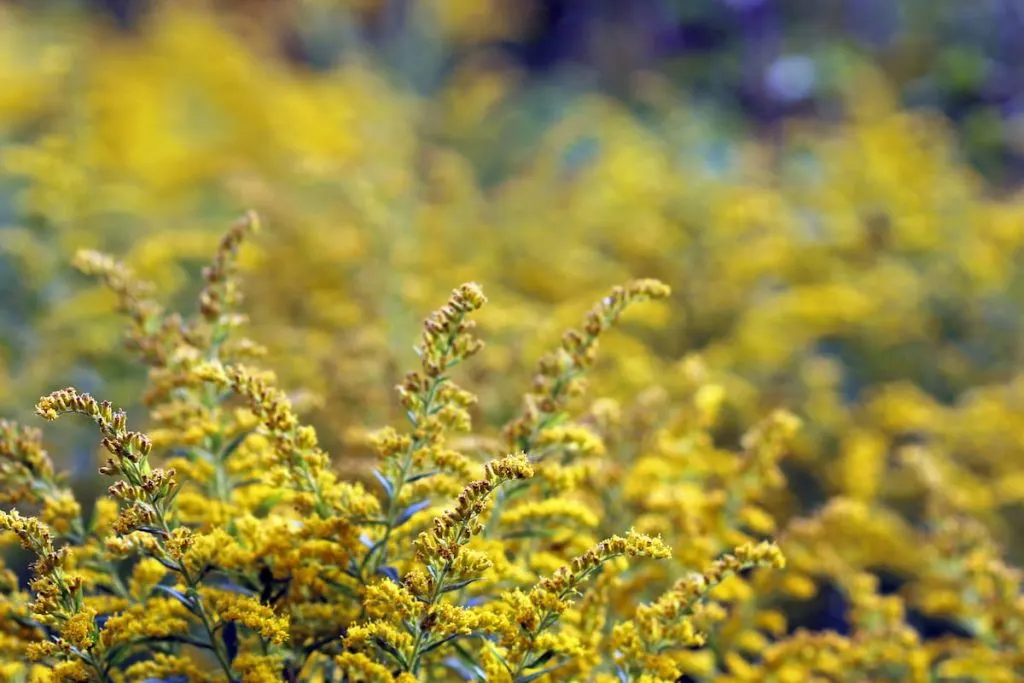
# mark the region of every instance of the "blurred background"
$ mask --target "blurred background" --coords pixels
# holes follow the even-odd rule
[[[1024,242],[1024,4],[1018,0],[212,0],[0,2],[0,413],[29,421],[36,397],[68,383],[113,399],[144,424],[138,397],[146,372],[123,351],[115,299],[69,266],[77,248],[100,248],[124,259],[171,306],[189,309],[220,234],[243,209],[259,210],[268,227],[243,254],[252,337],[267,346],[275,369],[338,458],[361,458],[364,431],[397,418],[391,387],[410,363],[419,322],[459,281],[478,279],[492,299],[480,322],[489,345],[464,382],[481,396],[479,424],[499,425],[516,410],[537,358],[613,284],[634,277],[660,277],[675,288],[671,302],[646,307],[605,340],[594,392],[628,402],[649,399],[655,385],[668,402],[692,392],[694,357],[729,398],[716,438],[728,445],[768,410],[786,406],[806,422],[787,467],[791,485],[779,519],[813,512],[839,498],[879,511],[880,525],[920,523],[925,484],[901,465],[907,448],[928,449],[958,511],[981,520],[1019,563],[1024,547],[1014,530],[1024,517],[1024,340],[1021,247]],[[47,428],[48,443],[86,487],[97,484],[92,430],[66,423]],[[857,563],[912,577],[921,559],[866,538],[851,542]]]
[[[813,3],[802,0],[524,0],[520,2],[452,0],[252,1],[207,3],[261,34],[269,55],[300,68],[327,72],[357,54],[371,53],[399,81],[423,96],[438,92],[467,69],[518,75],[517,95],[534,94],[544,86],[575,92],[596,90],[630,102],[638,99],[638,75],[653,69],[726,121],[730,130],[768,134],[786,116],[801,115],[832,119],[842,114],[838,99],[851,61],[869,60],[880,68],[908,107],[937,109],[957,124],[972,160],[990,174],[1012,184],[1018,176],[1024,143],[1022,84],[1024,9],[1016,0],[930,2],[926,0],[829,0]],[[123,33],[145,32],[155,12],[153,0],[94,0],[90,2],[25,3],[51,5],[107,23]]]

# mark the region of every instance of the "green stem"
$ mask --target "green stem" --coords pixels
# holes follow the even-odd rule
[[[401,512],[400,495],[409,478],[414,456],[426,443],[424,439],[414,438],[405,453],[390,497],[385,522],[384,535],[375,552],[371,551],[364,560],[361,567],[361,574],[372,577],[387,560],[387,547]],[[420,409],[416,414],[408,416],[414,429],[418,427],[423,419],[433,414],[437,389],[448,379],[444,374],[432,380]],[[445,357],[451,350],[457,335],[453,333],[446,341],[441,354]],[[450,363],[447,368],[455,367],[456,363]],[[364,571],[369,565],[369,572]]]
[[[220,422],[220,433],[206,438],[207,453],[211,454],[212,464],[214,471],[214,489],[212,493],[220,500],[224,502],[230,502],[232,491],[230,480],[226,467],[226,459],[221,451],[224,440],[224,423],[221,417]],[[204,383],[201,403],[208,412],[212,413],[219,403],[217,387]],[[211,362],[219,362],[220,356],[221,342],[213,341],[207,354],[207,360]],[[217,340],[226,335],[226,331],[219,323],[214,325],[212,335],[213,339]]]
[[[226,654],[223,650],[221,641],[217,637],[209,616],[197,590],[198,584],[183,565],[179,564],[179,571],[189,587],[188,594],[196,609],[196,613],[201,622],[214,653],[229,682],[234,683],[234,675]]]
[[[561,614],[549,609],[540,619],[536,631],[528,633],[530,645],[517,665],[513,678],[517,679],[521,675],[526,664],[532,656],[537,637],[544,631],[553,626],[558,620]],[[622,554],[614,554],[601,559],[600,563],[586,570],[579,575],[572,578],[570,582],[558,595],[558,600],[562,601],[576,591],[577,587],[598,571],[607,562],[618,558]]]
[[[428,612],[438,601],[445,588],[445,581],[454,561],[454,557],[446,560],[442,568],[438,573],[426,608]],[[416,673],[419,665],[420,655],[419,649],[427,632],[422,626],[421,622],[409,661],[409,669],[410,673]],[[466,531],[470,520],[466,519],[462,522],[456,535],[456,544],[461,545],[463,535]]]
[[[85,660],[96,672],[98,681],[101,683],[113,683],[109,675],[107,668],[97,661],[93,656],[89,655]]]
[[[198,616],[205,631],[211,648],[229,683],[234,683],[235,678],[226,654],[223,650],[222,643],[217,637],[208,613],[198,591],[199,581],[193,578],[182,561],[176,562],[178,572],[188,587],[187,594],[195,608],[194,613]],[[170,535],[171,530],[166,520],[163,510],[156,506],[152,506],[158,511],[158,521],[164,533]]]

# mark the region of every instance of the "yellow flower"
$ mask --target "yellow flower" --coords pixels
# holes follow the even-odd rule
[[[261,603],[257,598],[232,592],[210,590],[205,593],[215,611],[224,621],[236,622],[257,633],[267,640],[279,644],[286,642],[289,638],[289,621],[287,617],[278,616],[270,607]]]
[[[259,655],[252,653],[241,653],[231,665],[241,673],[241,683],[277,683],[281,677],[281,663],[278,657],[270,655]]]
[[[94,622],[96,615],[92,610],[86,609],[73,615],[61,625],[61,636],[75,647],[81,650],[88,650],[96,640],[97,630]]]
[[[354,680],[369,683],[390,683],[395,680],[388,667],[379,664],[363,653],[346,652],[334,658],[339,668]]]

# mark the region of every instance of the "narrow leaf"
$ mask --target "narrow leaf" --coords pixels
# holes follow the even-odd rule
[[[486,680],[486,674],[481,678],[482,670],[479,670],[478,667],[474,667],[475,670],[469,668],[460,660],[456,657],[448,657],[443,662],[443,664],[457,674],[465,681]]]
[[[216,588],[244,595],[252,596],[257,593],[251,589],[230,581],[224,581],[222,582],[218,582],[214,584]]]
[[[221,451],[219,456],[221,460],[227,460],[244,442],[249,436],[253,434],[255,430],[246,430],[232,438]]]
[[[349,565],[342,571],[347,575],[358,580],[361,579],[362,575],[361,573],[362,567],[357,564],[353,559],[350,558]]]
[[[161,538],[165,538],[168,536],[167,532],[157,528],[148,526],[140,526],[136,528],[139,529],[138,530]]]
[[[386,495],[389,500],[394,497],[394,486],[390,480],[382,473],[378,469],[374,469],[373,474],[381,485],[384,490]]]
[[[421,511],[430,507],[431,503],[429,500],[424,500],[410,505],[404,510],[396,521],[395,526],[396,528],[407,522],[412,516]]]
[[[425,654],[434,650],[456,639],[468,637],[472,634],[467,634],[453,633],[437,641],[430,644],[421,651]]]
[[[396,583],[401,583],[398,572],[396,568],[391,566],[383,566],[378,568],[377,572],[387,577]]]
[[[223,629],[222,636],[224,642],[229,663],[234,661],[239,651],[239,642],[237,626],[235,622],[226,622]]]
[[[156,585],[153,590],[161,592],[177,600],[188,609],[193,612],[195,611],[195,605],[192,599],[188,596],[182,593],[176,589],[169,586],[161,585]]]
[[[253,511],[254,516],[261,518],[266,516],[281,500],[284,496],[284,491],[278,491],[266,497],[257,505]]]
[[[410,477],[405,481],[408,483],[412,483],[435,475],[440,473],[440,470],[435,469],[417,474]]]
[[[516,683],[529,683],[563,666],[560,664],[558,665],[541,670],[528,675],[522,676],[516,679]]]
[[[480,578],[475,578],[471,579],[468,579],[444,586],[441,590],[441,593],[444,593],[458,590],[468,585],[480,580]]]
[[[381,648],[385,652],[392,656],[403,668],[407,668],[407,661],[400,651],[399,651],[391,644],[379,637],[375,637],[374,640],[377,646]]]
[[[554,650],[548,650],[524,665],[526,669],[531,669],[542,665],[547,662],[556,654]]]

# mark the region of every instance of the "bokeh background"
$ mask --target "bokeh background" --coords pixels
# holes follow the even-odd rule
[[[611,285],[632,277],[660,277],[675,288],[670,302],[646,307],[605,340],[594,392],[627,401],[670,401],[692,389],[694,358],[729,396],[717,438],[727,444],[772,408],[786,407],[804,419],[804,428],[786,465],[790,489],[777,506],[780,519],[812,514],[837,501],[856,506],[873,522],[839,527],[846,560],[878,572],[892,591],[926,571],[908,539],[922,518],[926,489],[940,484],[956,511],[981,521],[1019,565],[1024,547],[1016,531],[1024,517],[1024,342],[1021,246],[1024,242],[1024,6],[1016,0],[629,0],[364,0],[68,1],[0,3],[0,413],[29,421],[36,397],[69,383],[116,401],[144,423],[138,397],[146,374],[122,349],[114,298],[70,267],[75,250],[95,247],[119,255],[173,305],[189,306],[199,286],[197,276],[229,221],[249,207],[263,215],[267,229],[243,255],[250,330],[337,458],[358,474],[366,430],[398,417],[391,387],[410,363],[419,320],[462,280],[479,280],[492,300],[480,323],[489,347],[465,382],[481,395],[482,422],[498,426],[515,410],[538,356]],[[83,491],[97,487],[92,431],[65,423],[46,431],[55,457],[70,468]],[[843,624],[842,599],[823,582],[816,624]],[[929,482],[905,466],[908,453],[924,450],[937,472]],[[915,623],[927,630],[944,609],[923,599]]]
[[[492,73],[513,72],[524,79],[531,94],[544,86],[564,94],[596,90],[631,102],[639,99],[637,74],[653,69],[727,121],[729,129],[767,133],[786,116],[805,115],[828,119],[841,116],[840,97],[849,63],[867,58],[884,72],[908,107],[938,109],[958,126],[972,160],[991,175],[1011,184],[1018,178],[1024,139],[1024,103],[1021,96],[1024,12],[1015,0],[934,3],[923,0],[804,2],[800,0],[654,0],[579,2],[571,0],[526,0],[522,2],[439,0],[388,2],[365,0],[354,2],[219,2],[216,9],[238,13],[271,33],[269,51],[294,66],[324,73],[369,50],[401,83],[426,96],[443,90],[460,71],[473,66]],[[143,31],[155,13],[153,0],[96,0],[73,4],[127,32]]]

